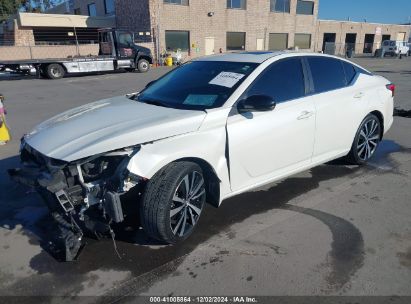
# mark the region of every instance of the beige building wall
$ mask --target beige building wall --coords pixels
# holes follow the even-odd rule
[[[323,39],[325,33],[336,33],[336,45],[340,46],[345,44],[346,35],[349,33],[353,33],[357,34],[356,41],[356,53],[362,53],[365,41],[365,34],[375,34],[374,38],[373,51],[381,47],[383,35],[390,35],[390,39],[395,40],[399,37],[399,34],[405,35],[405,40],[408,40],[410,33],[410,25],[398,25],[388,24],[368,23],[360,22],[342,21],[318,20],[317,33],[317,40],[315,46],[315,51],[321,51],[323,47]]]
[[[249,51],[260,49],[269,50],[269,33],[288,34],[288,48],[295,48],[295,34],[311,34],[311,47],[309,51],[321,52],[323,48],[324,33],[336,33],[336,46],[344,50],[346,33],[356,33],[356,53],[363,53],[365,34],[375,34],[373,51],[381,45],[382,35],[390,35],[393,40],[402,32],[408,40],[410,30],[410,26],[339,21],[318,20],[319,0],[314,0],[314,15],[300,15],[296,13],[297,0],[290,0],[290,13],[279,13],[270,11],[270,0],[247,0],[247,9],[227,9],[227,0],[190,0],[188,6],[163,3],[165,0],[116,0],[116,18],[118,27],[127,28],[136,32],[150,30],[154,38],[159,37],[159,49],[161,53],[166,50],[165,31],[170,30],[189,31],[190,39],[190,53],[191,57],[201,56],[205,54],[206,42],[214,39],[214,52],[226,51],[226,38],[227,32],[246,32],[245,49]]]
[[[245,50],[257,50],[257,43],[263,44],[264,49],[268,49],[269,33],[288,33],[288,47],[294,47],[294,33],[311,34],[311,51],[314,50],[319,0],[314,0],[314,15],[296,15],[297,0],[291,0],[290,6],[290,13],[278,13],[270,11],[270,0],[247,0],[247,10],[227,9],[227,0],[190,0],[188,6],[182,5],[168,4],[161,0],[141,0],[137,2],[132,0],[116,0],[116,13],[117,27],[128,28],[136,32],[150,30],[154,37],[159,37],[160,53],[166,49],[165,40],[165,31],[170,30],[190,31],[190,57],[204,56],[206,39],[214,38],[214,52],[218,52],[220,48],[226,52],[226,32],[246,32]]]
[[[190,57],[186,58],[201,56],[205,54],[206,42],[214,41],[213,52],[226,51],[226,42],[227,32],[246,32],[245,50],[250,51],[269,48],[269,33],[288,34],[288,48],[294,48],[295,34],[311,34],[311,48],[308,50],[318,52],[323,50],[323,39],[325,33],[336,33],[335,43],[337,48],[344,49],[346,33],[356,33],[356,53],[363,53],[365,34],[375,34],[373,51],[380,47],[383,35],[390,35],[392,40],[404,35],[407,41],[410,34],[410,26],[342,21],[318,20],[319,0],[314,0],[314,15],[300,15],[296,14],[297,0],[290,0],[290,13],[279,13],[270,11],[270,0],[248,0],[246,10],[228,9],[226,0],[189,0],[189,6],[168,4],[161,0],[115,0],[116,19],[115,26],[131,30],[137,33],[150,33],[156,43],[149,43],[149,39],[144,40],[146,46],[152,48],[154,55],[166,49],[165,34],[166,30],[173,30],[190,31]],[[14,32],[6,31],[3,36],[21,46],[34,44],[33,32],[30,26],[23,26],[14,20]],[[98,16],[105,16],[104,0],[74,0],[74,8],[79,8],[81,14],[88,15],[87,5],[95,2]],[[55,8],[56,12],[63,12],[68,6],[62,5]],[[96,27],[114,27],[105,21],[107,25]]]
[[[160,0],[155,1],[151,1],[152,9],[158,11],[160,23],[160,42],[161,48],[165,48],[165,30],[181,30],[190,31],[190,37],[191,53],[192,57],[201,56],[205,54],[205,38],[213,37],[215,42],[215,54],[221,49],[226,52],[226,32],[246,32],[246,50],[257,50],[257,39],[263,39],[264,43],[264,49],[268,48],[269,33],[288,33],[288,47],[294,47],[294,34],[298,33],[311,34],[312,41],[310,50],[313,50],[315,38],[318,10],[318,0],[312,1],[315,3],[314,10],[314,15],[310,16],[296,14],[297,0],[291,0],[291,4],[290,13],[276,13],[270,11],[270,0],[247,0],[247,10],[235,9],[227,9],[227,2],[219,0],[199,1],[191,0],[189,6],[167,4]],[[214,13],[212,17],[208,16],[210,12]]]

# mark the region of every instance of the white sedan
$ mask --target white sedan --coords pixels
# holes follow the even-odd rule
[[[367,162],[374,154],[384,134],[393,124],[393,99],[395,88],[387,79],[373,74],[357,65],[338,57],[309,53],[263,52],[243,52],[205,57],[188,62],[148,85],[142,92],[95,102],[59,115],[41,124],[22,139],[21,158],[26,167],[8,171],[15,180],[35,187],[42,196],[59,224],[68,260],[74,257],[79,247],[84,227],[98,234],[112,232],[111,225],[122,221],[128,216],[133,216],[123,198],[125,194],[133,199],[131,204],[139,207],[140,224],[149,236],[166,243],[176,243],[185,239],[191,234],[199,219],[205,203],[218,207],[224,199],[283,178],[343,156],[349,163],[361,165]]]

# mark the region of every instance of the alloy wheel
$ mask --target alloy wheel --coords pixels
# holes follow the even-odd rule
[[[199,172],[194,171],[184,176],[178,185],[173,196],[169,213],[171,230],[175,236],[182,237],[189,234],[196,224],[200,216],[205,200],[206,191],[205,190],[205,185],[203,177]]]
[[[357,154],[359,158],[363,161],[370,159],[376,150],[380,140],[380,123],[376,119],[372,118],[365,122],[362,127],[359,136],[357,146]]]
[[[54,66],[51,70],[51,74],[56,78],[60,78],[61,77],[61,73],[59,69],[58,68],[54,68]]]

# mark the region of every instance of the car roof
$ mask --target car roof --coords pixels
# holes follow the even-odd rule
[[[192,59],[192,61],[210,61],[233,62],[256,63],[262,63],[268,59],[282,55],[292,55],[292,57],[297,56],[315,56],[330,57],[338,59],[343,59],[338,57],[331,55],[319,53],[313,53],[293,51],[244,51],[240,52],[232,52],[228,53],[205,56]]]
[[[273,57],[288,53],[284,51],[264,51],[246,52],[242,52],[233,52],[221,54],[211,55],[194,59],[192,61],[215,61],[236,62],[259,63],[261,63]]]

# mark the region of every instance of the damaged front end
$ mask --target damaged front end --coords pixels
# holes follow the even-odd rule
[[[123,222],[125,217],[120,197],[134,187],[143,185],[144,179],[129,172],[127,168],[129,161],[139,150],[139,146],[130,147],[97,155],[72,162],[67,162],[50,158],[40,153],[27,144],[23,138],[20,154],[23,167],[18,169],[12,169],[8,171],[11,178],[17,182],[34,188],[41,195],[58,227],[58,238],[65,261],[71,261],[75,259],[83,245],[84,228],[98,237],[105,234],[110,234],[114,241],[114,234],[111,224]]]

